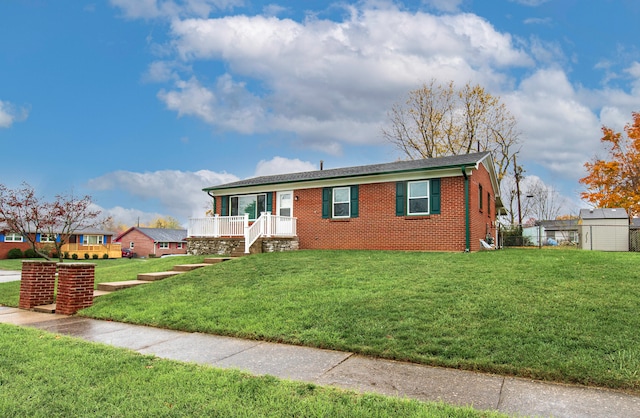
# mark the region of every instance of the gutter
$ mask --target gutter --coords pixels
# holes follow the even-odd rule
[[[462,174],[464,178],[464,188],[465,210],[465,252],[470,252],[470,226],[469,197],[469,179],[466,172],[466,166],[462,165],[461,168]]]

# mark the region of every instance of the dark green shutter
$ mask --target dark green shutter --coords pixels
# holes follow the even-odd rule
[[[350,195],[350,204],[351,210],[350,217],[353,218],[357,218],[359,213],[359,207],[358,203],[359,199],[359,187],[360,186],[356,185],[355,186],[351,186]]]
[[[273,192],[268,192],[266,195],[266,211],[268,212],[272,212],[273,206]]]
[[[441,206],[441,190],[440,183],[441,183],[440,179],[431,179],[430,184],[430,214],[440,214]]]
[[[222,196],[221,199],[221,211],[220,215],[223,216],[227,216],[229,215],[228,202],[228,196]]]
[[[330,218],[331,214],[331,200],[332,189],[330,188],[323,188],[322,193],[322,217],[325,218]]]
[[[405,207],[406,197],[405,199],[406,191],[406,182],[400,181],[396,183],[396,216],[404,216],[406,213]]]

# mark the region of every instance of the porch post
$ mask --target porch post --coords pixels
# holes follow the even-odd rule
[[[265,218],[264,217],[264,222],[266,222],[265,234],[267,237],[271,237],[272,233],[272,217],[271,212],[264,212],[263,214]]]
[[[213,236],[217,238],[218,237],[220,236],[220,221],[219,216],[218,214],[214,214],[213,225]]]
[[[245,212],[243,221],[244,225],[244,230],[245,248],[249,240],[249,216],[247,212],[246,214]]]

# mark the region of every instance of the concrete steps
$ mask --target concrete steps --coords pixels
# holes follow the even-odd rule
[[[97,288],[93,293],[94,298],[111,293],[118,290],[125,289],[141,285],[147,284],[183,273],[214,264],[230,260],[234,257],[210,257],[204,259],[204,263],[175,265],[172,270],[163,272],[143,273],[138,274],[137,279],[133,280],[114,282],[107,282],[98,284]],[[37,312],[48,313],[55,313],[56,307],[56,303],[39,306],[32,309]]]
[[[111,282],[107,282],[98,284],[97,290],[110,292],[119,290],[129,288],[140,285],[151,283],[150,281],[138,280],[128,280],[130,281]]]
[[[205,259],[203,263],[175,265],[172,270],[163,272],[141,273],[137,275],[137,280],[133,280],[117,282],[107,282],[98,284],[97,291],[102,291],[109,292],[145,284],[175,276],[179,274],[233,259],[230,257],[210,257]]]
[[[204,267],[211,265],[210,263],[202,263],[198,264],[190,264],[178,265],[174,266],[173,271],[178,272],[185,272],[194,270],[199,268]]]
[[[222,262],[231,260],[234,257],[210,257],[204,259],[204,263],[208,265]]]
[[[153,281],[162,280],[182,273],[185,271],[175,271],[170,271],[163,272],[143,273],[137,275],[137,280],[142,281],[147,281],[149,282]]]

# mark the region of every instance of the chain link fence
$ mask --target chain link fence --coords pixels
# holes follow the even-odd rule
[[[576,223],[564,229],[545,229],[544,225],[525,226],[521,227],[517,225],[501,226],[498,235],[498,247],[530,247],[557,246],[572,246],[589,250],[616,251],[629,251],[640,252],[640,227],[624,225],[605,225],[601,224],[589,225],[580,225]]]

